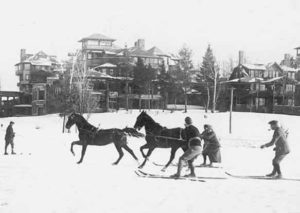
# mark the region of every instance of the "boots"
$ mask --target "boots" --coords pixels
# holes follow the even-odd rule
[[[276,175],[276,171],[275,166],[273,170],[270,174],[265,175],[267,176],[265,177],[274,177]]]
[[[173,178],[179,178],[181,175],[181,173],[184,161],[180,159],[178,165],[177,173],[176,173],[173,175],[170,176]]]

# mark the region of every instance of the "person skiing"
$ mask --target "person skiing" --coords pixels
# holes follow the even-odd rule
[[[202,166],[205,166],[206,164],[206,159],[208,155],[210,162],[209,166],[213,166],[213,163],[221,163],[221,162],[220,143],[211,125],[205,124],[203,133],[200,136],[200,138],[204,140],[203,153],[202,151],[203,158],[203,162]]]
[[[4,155],[8,155],[7,150],[8,146],[11,145],[11,154],[17,154],[14,151],[14,140],[15,134],[13,128],[14,123],[15,122],[11,121],[6,130],[5,139],[5,151]]]
[[[193,162],[202,152],[201,142],[200,133],[198,129],[193,125],[192,124],[192,120],[190,117],[186,117],[185,120],[185,124],[186,140],[188,144],[188,148],[184,153],[179,159],[178,167],[177,169],[177,173],[173,175],[172,176],[172,177],[179,178],[181,175],[182,168],[185,163],[188,162],[191,173],[186,177],[195,177],[195,169],[193,163]]]
[[[272,159],[273,171],[265,176],[269,177],[282,178],[282,175],[280,167],[280,162],[285,158],[288,153],[289,155],[290,149],[288,143],[286,134],[282,127],[278,126],[278,121],[274,120],[273,120],[269,122],[271,129],[274,130],[273,138],[272,138],[271,142],[265,144],[260,147],[261,149],[275,145],[274,152],[275,150],[275,156],[273,160]]]

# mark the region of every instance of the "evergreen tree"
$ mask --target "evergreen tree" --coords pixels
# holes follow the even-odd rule
[[[144,93],[146,93],[150,95],[150,91],[152,84],[152,80],[154,80],[155,76],[155,71],[150,65],[146,66],[144,64],[143,60],[140,58],[139,57],[136,65],[133,71],[134,71],[134,77],[133,84],[135,85],[137,92],[138,93],[140,97],[139,104],[139,108],[141,111],[141,95]],[[150,99],[149,102],[150,104]]]
[[[208,109],[210,104],[210,85],[213,85],[213,105],[212,112],[216,111],[215,110],[216,94],[216,89],[217,83],[219,76],[218,72],[219,70],[212,50],[209,44],[208,47],[204,56],[203,59],[202,65],[200,71],[201,69],[201,75],[200,77],[204,79],[205,85],[206,83],[207,96],[206,113]]]

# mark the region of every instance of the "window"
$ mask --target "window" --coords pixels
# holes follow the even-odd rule
[[[38,100],[44,100],[45,98],[45,91],[43,90],[39,90],[38,93]]]
[[[295,91],[295,87],[293,85],[289,84],[287,84],[286,87],[286,91],[289,92],[293,91],[294,92]]]
[[[54,93],[57,95],[61,93],[61,88],[60,87],[56,87],[54,90]]]
[[[112,46],[112,42],[110,41],[100,41],[100,46]]]
[[[88,59],[92,59],[92,54],[90,53],[88,53],[87,56]]]
[[[256,90],[259,90],[260,87],[258,82],[256,85]]]
[[[290,106],[294,106],[294,100],[292,99],[288,99],[288,105]]]
[[[265,91],[265,86],[266,85],[262,84],[260,86],[260,91]]]
[[[30,64],[24,64],[24,69],[26,70],[30,70]]]
[[[99,46],[99,42],[96,40],[89,40],[85,43],[88,45],[95,46]]]
[[[265,106],[265,99],[263,98],[256,98],[256,104],[257,108],[259,106]]]
[[[114,74],[114,70],[112,69],[111,68],[109,73],[112,77]]]
[[[30,80],[30,75],[29,74],[25,74],[25,80],[28,81]]]

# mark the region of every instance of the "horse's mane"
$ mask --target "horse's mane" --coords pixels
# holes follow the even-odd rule
[[[88,122],[82,115],[75,113],[74,113],[78,118],[79,116],[79,118],[83,125],[82,128],[86,128],[90,130],[97,130],[97,128]]]
[[[144,111],[144,115],[146,115],[147,120],[152,123],[162,128],[165,128],[163,126],[158,123],[149,115],[145,112]]]

